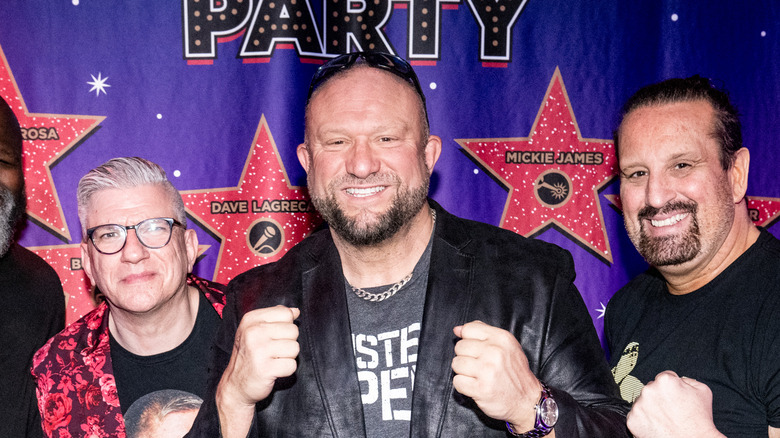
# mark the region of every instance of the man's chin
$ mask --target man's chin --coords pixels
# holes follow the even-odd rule
[[[378,244],[392,237],[396,233],[392,230],[389,230],[385,227],[379,228],[376,226],[372,227],[353,227],[345,229],[333,229],[339,237],[352,245],[358,247],[364,247]]]
[[[694,259],[699,252],[700,245],[697,239],[693,236],[668,236],[660,238],[651,238],[644,236],[640,242],[639,247],[639,252],[650,265],[657,267],[666,267],[682,265]]]
[[[689,257],[676,257],[678,258],[673,257],[660,257],[654,260],[645,258],[649,264],[657,268],[668,268],[677,267],[685,264],[693,259]]]

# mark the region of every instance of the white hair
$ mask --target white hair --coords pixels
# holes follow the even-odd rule
[[[178,191],[167,178],[165,171],[157,164],[145,159],[137,157],[122,157],[112,159],[88,172],[79,182],[77,191],[78,207],[78,214],[82,227],[82,236],[86,239],[87,212],[91,199],[97,192],[108,189],[122,189],[133,188],[146,185],[155,185],[163,188],[169,196],[174,208],[175,219],[186,227],[186,214],[182,197]]]

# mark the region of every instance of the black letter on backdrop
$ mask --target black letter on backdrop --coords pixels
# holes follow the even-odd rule
[[[293,43],[299,55],[322,57],[322,49],[318,31],[310,5],[309,0],[261,0],[254,14],[243,40],[240,57],[270,57],[275,44],[284,42]]]
[[[509,62],[511,53],[511,29],[526,4],[528,0],[467,0],[470,6],[475,19],[481,28],[480,39],[480,60],[484,62]]]
[[[184,50],[186,59],[216,59],[216,38],[233,35],[243,30],[249,17],[253,2],[252,0],[245,0],[240,2],[236,0],[222,0],[222,5],[214,8],[212,0],[205,0],[197,2],[193,0],[183,0],[183,20]]]
[[[440,53],[441,43],[440,39],[441,33],[441,23],[442,3],[459,3],[460,0],[410,0],[409,15],[408,48],[410,60],[439,60],[441,55]]]
[[[367,51],[379,51],[395,53],[381,29],[388,21],[392,12],[392,0],[326,0],[324,24],[325,28],[325,52],[329,54],[349,53],[354,48]]]

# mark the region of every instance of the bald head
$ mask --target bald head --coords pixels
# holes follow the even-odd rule
[[[21,160],[22,146],[22,133],[17,119],[12,110],[5,100],[0,96],[0,143],[14,151],[18,159]]]
[[[364,63],[356,63],[340,70],[322,81],[318,84],[316,89],[312,90],[306,104],[305,111],[304,143],[308,143],[308,136],[311,129],[309,122],[311,115],[311,104],[320,93],[324,89],[333,83],[338,82],[345,77],[359,75],[365,72],[381,72],[386,77],[405,88],[413,92],[413,98],[416,103],[417,109],[416,113],[419,120],[420,130],[420,144],[424,145],[427,141],[430,131],[425,100],[422,94],[416,90],[414,85],[396,74],[389,72],[385,69],[377,68]]]

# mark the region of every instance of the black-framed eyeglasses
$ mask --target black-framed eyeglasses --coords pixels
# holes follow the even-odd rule
[[[381,69],[392,73],[400,77],[413,86],[421,99],[426,119],[428,118],[425,98],[417,76],[409,63],[403,59],[397,56],[385,53],[377,52],[353,52],[355,53],[344,54],[332,59],[319,67],[313,76],[310,85],[307,98],[307,106],[314,91],[334,75],[339,72],[348,69],[358,63],[364,63],[368,66]]]
[[[170,240],[172,234],[173,226],[179,226],[184,228],[184,225],[175,219],[162,217],[160,218],[152,218],[144,220],[134,225],[127,226],[116,224],[105,224],[87,229],[87,235],[99,253],[108,255],[117,253],[123,249],[126,243],[128,229],[134,229],[139,242],[144,246],[151,249],[157,249],[166,246]]]

